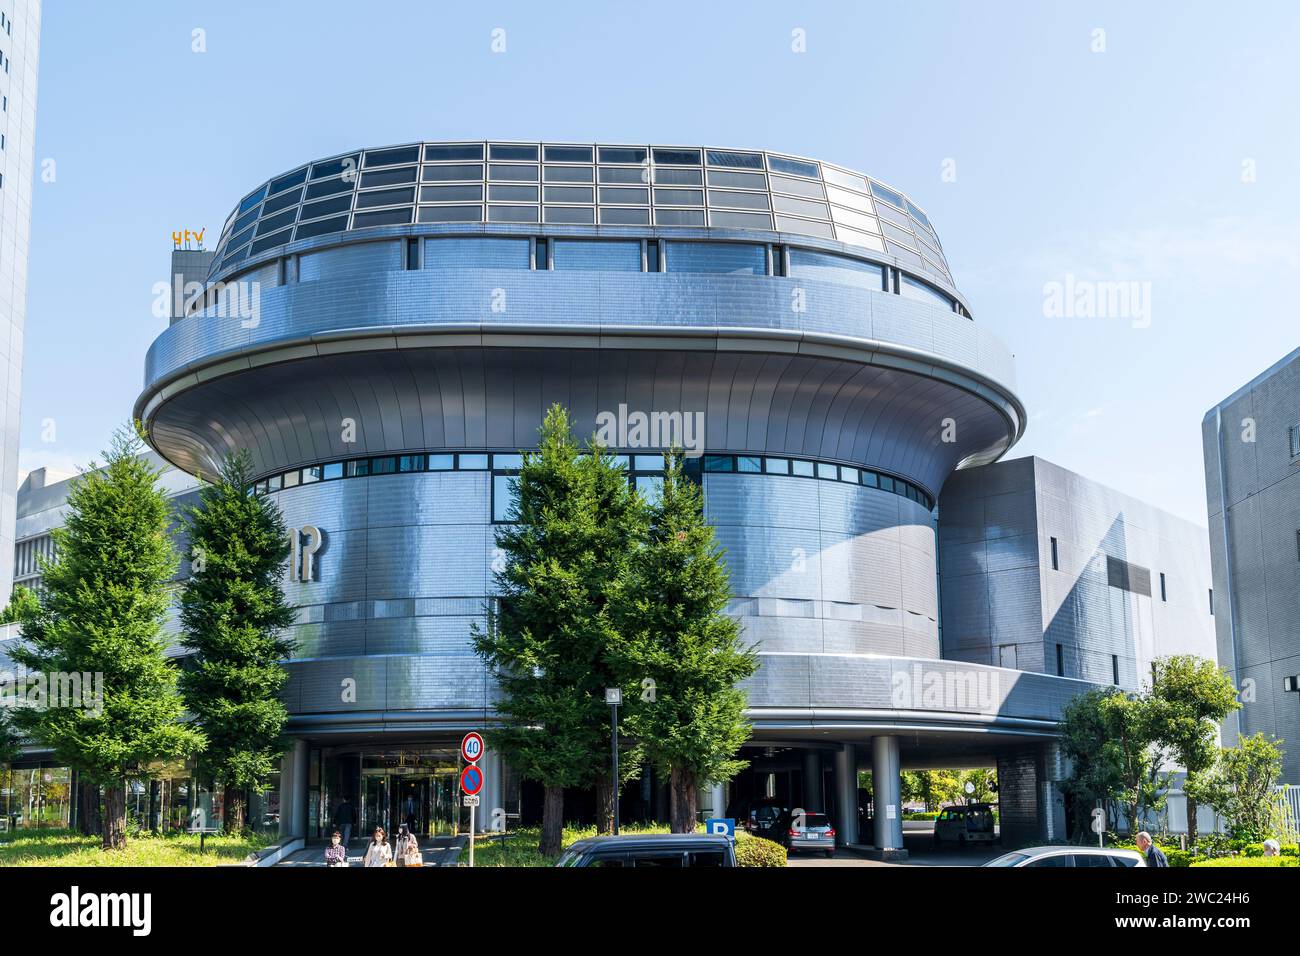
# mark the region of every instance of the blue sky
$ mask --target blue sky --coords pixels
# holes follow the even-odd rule
[[[94,456],[129,412],[140,387],[144,352],[164,325],[151,314],[153,284],[166,279],[172,230],[207,227],[210,246],[231,207],[253,185],[304,160],[353,148],[423,139],[494,138],[685,143],[767,148],[818,157],[870,173],[907,191],[929,214],[976,320],[994,330],[1017,355],[1019,393],[1031,414],[1028,432],[1011,456],[1036,454],[1205,524],[1200,422],[1207,409],[1300,344],[1295,291],[1300,270],[1300,66],[1300,9],[1290,3],[833,3],[457,4],[384,2],[136,2],[111,6],[47,0],[42,31],[36,161],[54,160],[55,181],[35,184],[23,401],[22,467],[73,468]],[[1077,280],[1150,283],[1150,320],[1045,316],[1044,285]],[[490,50],[495,28],[505,29],[505,53]],[[204,30],[206,53],[191,51],[194,29]],[[791,49],[794,30],[804,30],[806,53]]]

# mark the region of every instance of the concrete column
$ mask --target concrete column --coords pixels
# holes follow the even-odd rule
[[[814,749],[805,750],[803,773],[804,780],[803,793],[803,806],[805,810],[821,812],[825,810],[825,803],[822,791],[822,777],[820,751]]]
[[[874,818],[874,844],[877,849],[883,851],[902,849],[901,778],[898,737],[883,735],[872,738],[872,762]]]
[[[281,758],[280,792],[280,806],[279,835],[280,839],[287,839],[293,832],[293,772],[294,766],[292,749]]]
[[[846,743],[834,756],[834,783],[836,795],[835,805],[837,816],[835,822],[839,845],[846,845],[858,843],[858,805],[856,751],[855,745]]]
[[[307,796],[309,776],[309,745],[305,739],[296,739],[290,754],[292,765],[292,790],[290,791],[292,807],[292,828],[289,835],[293,837],[305,837],[307,833]]]
[[[702,819],[721,818],[725,816],[726,805],[725,784],[721,783],[708,783],[705,787],[701,788],[699,800],[699,807]]]

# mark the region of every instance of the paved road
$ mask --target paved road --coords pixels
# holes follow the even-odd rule
[[[828,859],[818,854],[810,853],[789,855],[788,863],[790,867],[893,866],[946,866],[977,867],[1003,853],[1001,845],[996,843],[990,846],[962,848],[947,844],[937,849],[933,844],[932,830],[920,831],[908,831],[904,833],[904,844],[909,853],[909,859],[899,862],[883,862],[870,859],[858,851],[838,847],[834,858]]]
[[[422,837],[420,841],[422,855],[426,866],[456,866],[467,838],[463,835],[456,837]],[[326,843],[322,841],[308,841],[306,847],[290,855],[276,865],[294,867],[324,867],[323,859]],[[360,868],[368,839],[354,838],[349,847],[349,865]]]

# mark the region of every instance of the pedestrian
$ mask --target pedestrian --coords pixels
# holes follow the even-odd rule
[[[419,848],[418,840],[405,823],[399,827],[399,833],[395,841],[393,850],[394,856],[394,865],[399,866],[422,866],[422,858]]]
[[[1263,857],[1276,857],[1280,855],[1280,844],[1278,840],[1270,838],[1264,841],[1263,846]]]
[[[372,839],[368,847],[363,860],[364,867],[383,867],[393,865],[393,857],[392,850],[388,843],[385,831],[382,826],[376,826],[373,832]]]
[[[355,821],[355,811],[345,794],[336,810],[333,823],[338,829],[341,834],[341,841],[345,851],[350,843],[350,839]]]
[[[342,834],[336,829],[331,832],[331,843],[325,850],[325,866],[330,867],[348,867],[347,849],[342,843]]]
[[[1168,861],[1166,856],[1154,843],[1150,834],[1144,830],[1136,835],[1136,843],[1138,850],[1145,856],[1147,867],[1169,867]]]

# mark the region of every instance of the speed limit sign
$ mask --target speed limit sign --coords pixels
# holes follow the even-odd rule
[[[483,754],[484,746],[483,738],[477,732],[470,732],[463,737],[461,748],[461,757],[468,763],[476,763]]]

